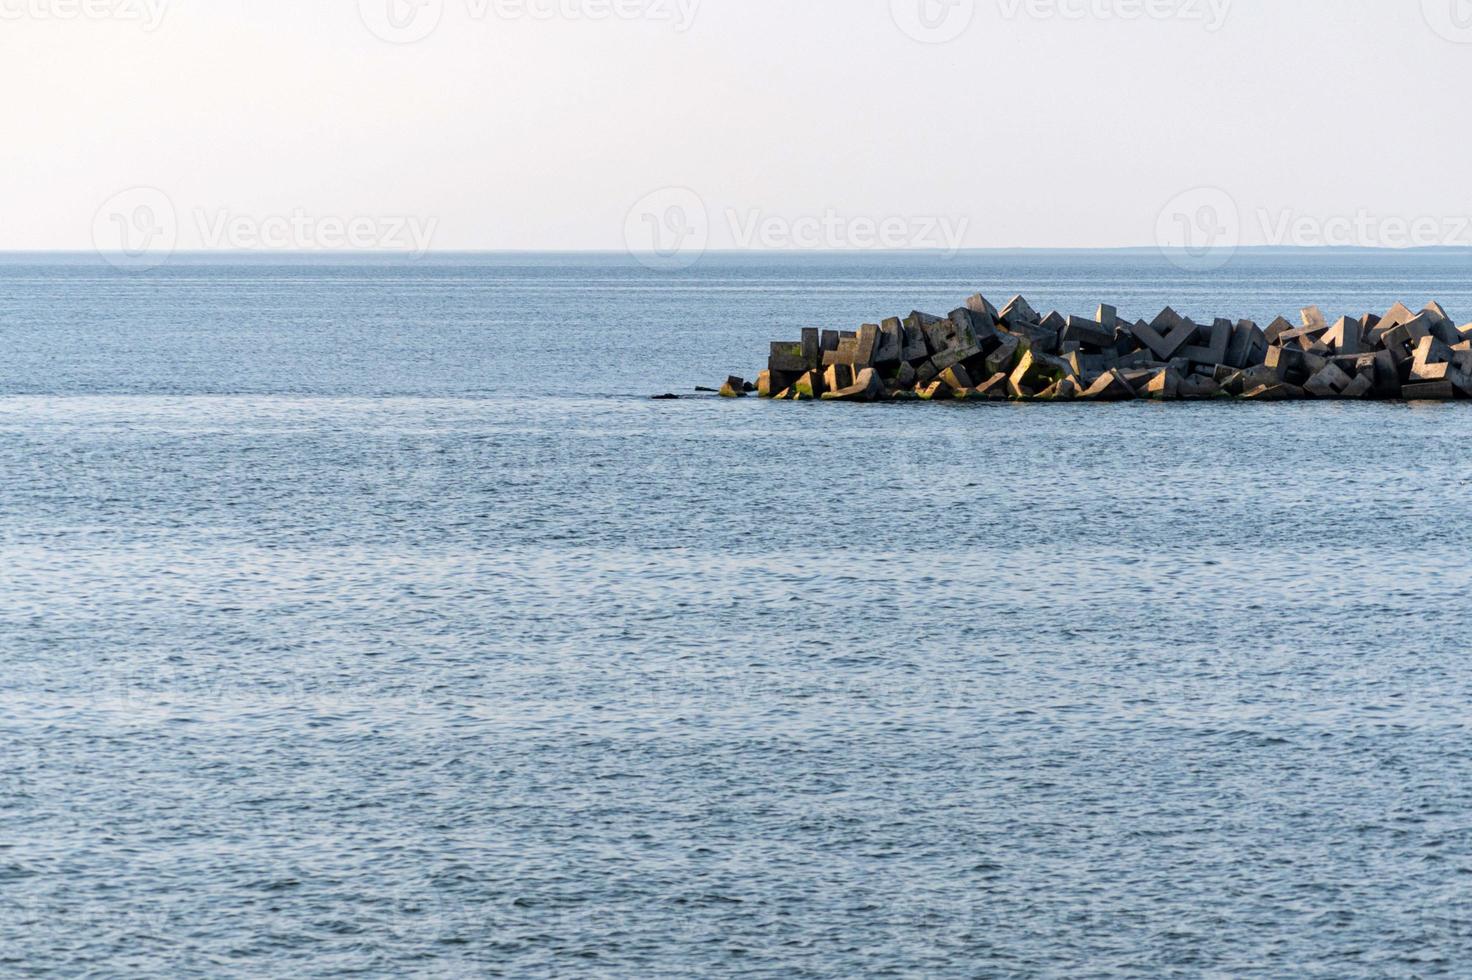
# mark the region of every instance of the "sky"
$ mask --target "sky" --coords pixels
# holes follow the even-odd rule
[[[0,250],[182,249],[651,250],[677,263],[693,242],[703,249],[1041,247],[1472,244],[1472,109],[1472,0],[405,0],[0,0]]]

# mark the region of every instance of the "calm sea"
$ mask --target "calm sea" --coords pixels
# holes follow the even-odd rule
[[[707,259],[688,273],[656,273],[620,257],[451,257],[418,263],[180,259],[146,274],[70,259],[0,259],[0,974],[49,976],[1288,976],[1465,975],[1472,966],[1472,485],[1472,406],[1369,404],[850,406],[648,399],[759,370],[769,340],[921,309],[945,313],[978,288],[997,302],[1020,290],[1040,309],[1151,315],[1168,302],[1189,315],[1270,318],[1314,302],[1332,315],[1435,299],[1472,321],[1472,259],[1438,254],[1245,255],[1219,273],[1188,274],[1149,254],[1017,254]]]

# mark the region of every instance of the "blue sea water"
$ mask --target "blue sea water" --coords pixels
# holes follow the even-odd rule
[[[1435,976],[1472,970],[1472,567],[1472,408],[1462,404],[804,405],[647,397],[757,372],[769,340],[921,309],[944,313],[973,291],[1081,313],[1106,300],[1137,317],[1170,303],[1189,315],[1270,318],[1314,302],[1333,314],[1434,299],[1472,320],[1472,261],[1455,254],[1244,254],[1217,273],[1188,273],[1151,254],[979,253],[956,256],[710,256],[686,273],[655,272],[615,256],[451,256],[417,262],[181,258],[145,274],[66,257],[0,259],[0,973],[31,976]]]

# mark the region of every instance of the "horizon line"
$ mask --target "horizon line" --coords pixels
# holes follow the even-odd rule
[[[306,258],[341,257],[413,260],[437,257],[490,256],[574,256],[639,258],[661,256],[653,251],[610,248],[512,248],[429,249],[421,252],[397,249],[182,249],[135,255],[119,251],[76,248],[47,248],[39,249],[0,249],[0,258],[43,256],[104,259],[119,258],[163,264],[175,258],[258,258],[281,257]],[[1162,255],[1202,254],[1204,250],[1174,246],[1128,245],[1120,246],[984,246],[955,249],[933,248],[891,249],[771,249],[707,248],[698,257],[818,256],[918,256],[951,258],[969,255],[1030,253],[1150,253]],[[1235,254],[1289,253],[1322,254],[1371,253],[1411,254],[1440,253],[1447,254],[1472,253],[1472,244],[1415,246],[1329,245],[1244,245],[1209,249],[1204,252],[1226,258]]]

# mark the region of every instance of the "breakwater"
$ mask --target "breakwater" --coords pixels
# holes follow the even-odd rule
[[[1317,307],[1302,309],[1297,324],[1281,317],[1263,328],[1252,320],[1219,318],[1200,324],[1168,307],[1150,320],[1127,321],[1113,306],[1100,305],[1093,317],[1038,314],[1020,294],[998,308],[979,293],[945,317],[919,312],[862,326],[856,331],[803,329],[800,340],[772,342],[767,367],[753,384],[732,376],[720,391],[726,397],[757,395],[780,400],[878,401],[927,400],[1094,400],[1243,398],[1252,400],[1329,399],[1441,400],[1472,397],[1472,324],[1460,327],[1436,301],[1416,312],[1400,302],[1384,313],[1341,317],[1331,324]]]

